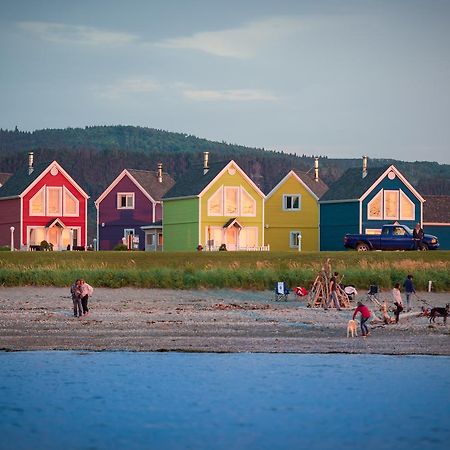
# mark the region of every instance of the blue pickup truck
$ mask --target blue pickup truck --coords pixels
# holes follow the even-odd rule
[[[397,224],[391,225],[384,225],[380,234],[376,235],[370,234],[346,234],[344,238],[344,247],[351,249],[355,249],[359,251],[382,250],[414,250],[416,247],[413,238],[413,232],[408,226]],[[436,250],[439,246],[438,237],[425,234],[420,246],[420,250]]]

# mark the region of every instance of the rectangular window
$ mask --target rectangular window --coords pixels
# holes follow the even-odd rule
[[[288,211],[297,211],[301,209],[301,195],[299,194],[288,194],[283,196],[283,210]]]
[[[299,231],[291,231],[290,234],[290,247],[293,248],[299,248],[299,244],[301,243],[301,232]]]
[[[385,190],[384,193],[384,219],[389,220],[397,220],[399,217],[399,191],[389,191]]]
[[[225,208],[224,215],[229,216],[237,216],[239,213],[239,203],[238,205],[239,197],[239,187],[234,187],[228,186],[224,188],[225,200]]]
[[[365,234],[370,235],[380,235],[381,233],[381,229],[366,229],[365,232]]]
[[[62,187],[47,187],[47,216],[55,216],[62,215]]]
[[[218,247],[223,243],[222,238],[223,240],[223,228],[221,227],[209,226],[211,227],[206,227],[205,234],[205,240],[207,248],[213,248]]]
[[[239,235],[239,247],[244,248],[253,248],[258,246],[258,228],[256,227],[246,227],[242,229],[241,228]]]
[[[134,200],[135,196],[134,193],[118,193],[117,196],[117,208],[120,209],[134,209]]]
[[[147,246],[154,246],[154,240],[155,234],[151,233],[147,233],[146,236],[146,242]]]

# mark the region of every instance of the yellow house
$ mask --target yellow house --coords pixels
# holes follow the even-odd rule
[[[242,250],[268,250],[264,246],[264,194],[235,162],[209,164],[208,153],[205,152],[203,167],[194,168],[163,197],[164,223],[163,229],[164,237],[164,251],[193,251],[199,246],[205,250],[217,250],[222,246],[231,251]]]
[[[328,189],[327,185],[318,177],[318,163],[316,159],[315,168],[315,176],[292,169],[268,194],[265,201],[265,243],[270,246],[270,251],[319,251],[319,207],[318,200]]]

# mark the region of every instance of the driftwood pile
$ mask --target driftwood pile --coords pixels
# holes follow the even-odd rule
[[[335,306],[330,297],[330,281],[333,274],[331,268],[330,259],[328,258],[318,274],[310,290],[309,297],[308,307],[315,308],[334,308]],[[337,287],[336,291],[340,306],[340,308],[351,308],[351,304],[347,295],[340,285],[342,278],[336,280]]]

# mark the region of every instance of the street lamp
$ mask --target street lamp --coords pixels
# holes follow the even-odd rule
[[[11,251],[14,251],[14,235],[15,227],[11,226],[10,228],[11,236],[11,240],[10,245]]]

